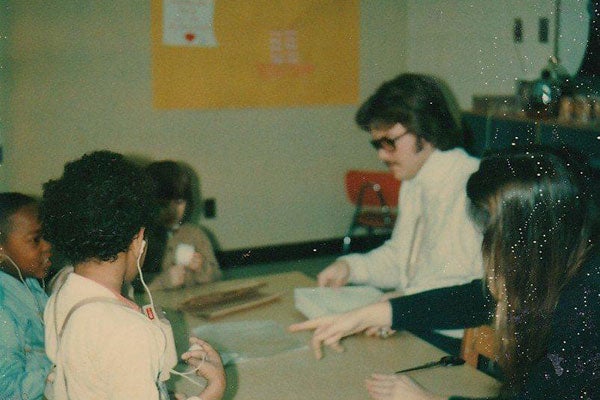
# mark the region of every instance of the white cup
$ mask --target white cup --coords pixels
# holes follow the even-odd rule
[[[177,265],[185,266],[189,265],[194,254],[195,250],[194,246],[184,243],[180,243],[182,244],[178,244],[175,253],[175,260]]]

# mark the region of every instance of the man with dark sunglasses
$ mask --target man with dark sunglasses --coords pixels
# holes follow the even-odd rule
[[[432,289],[463,284],[482,277],[481,235],[469,217],[465,187],[467,179],[478,168],[479,160],[467,154],[464,149],[464,134],[457,119],[453,116],[446,87],[434,77],[415,74],[403,74],[385,83],[358,109],[356,123],[371,135],[371,144],[376,150],[378,156],[402,184],[399,201],[399,214],[391,238],[381,246],[365,254],[352,254],[341,257],[317,275],[319,286],[339,287],[348,283],[367,284],[386,289],[395,289],[393,296],[413,294]],[[366,333],[387,336],[388,327],[379,327]],[[462,331],[443,331],[442,334],[457,338],[462,337]],[[450,339],[446,351],[455,350],[460,341]]]

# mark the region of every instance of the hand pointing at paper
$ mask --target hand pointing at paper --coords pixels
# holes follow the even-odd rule
[[[387,326],[391,325],[392,312],[390,302],[379,302],[345,313],[322,317],[313,319],[303,322],[290,325],[288,329],[292,332],[315,330],[311,342],[311,346],[317,359],[321,359],[323,355],[322,346],[326,345],[338,352],[343,351],[343,347],[340,343],[342,338],[361,332],[373,327]]]

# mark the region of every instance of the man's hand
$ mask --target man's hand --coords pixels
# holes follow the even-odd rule
[[[327,267],[317,275],[317,282],[320,287],[339,287],[343,286],[348,283],[350,272],[350,267],[347,262],[343,261],[336,261]]]

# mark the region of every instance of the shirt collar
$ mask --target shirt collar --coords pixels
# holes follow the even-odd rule
[[[452,167],[458,158],[458,153],[463,150],[457,148],[445,151],[434,150],[431,154],[413,180],[417,184],[427,188],[434,188],[444,184],[447,179],[448,174],[452,169]]]
[[[115,298],[127,306],[137,311],[142,311],[137,304],[118,293],[96,281],[87,277],[72,272],[68,278],[70,280],[74,280],[79,288],[79,293],[85,293],[87,297],[97,296]]]

